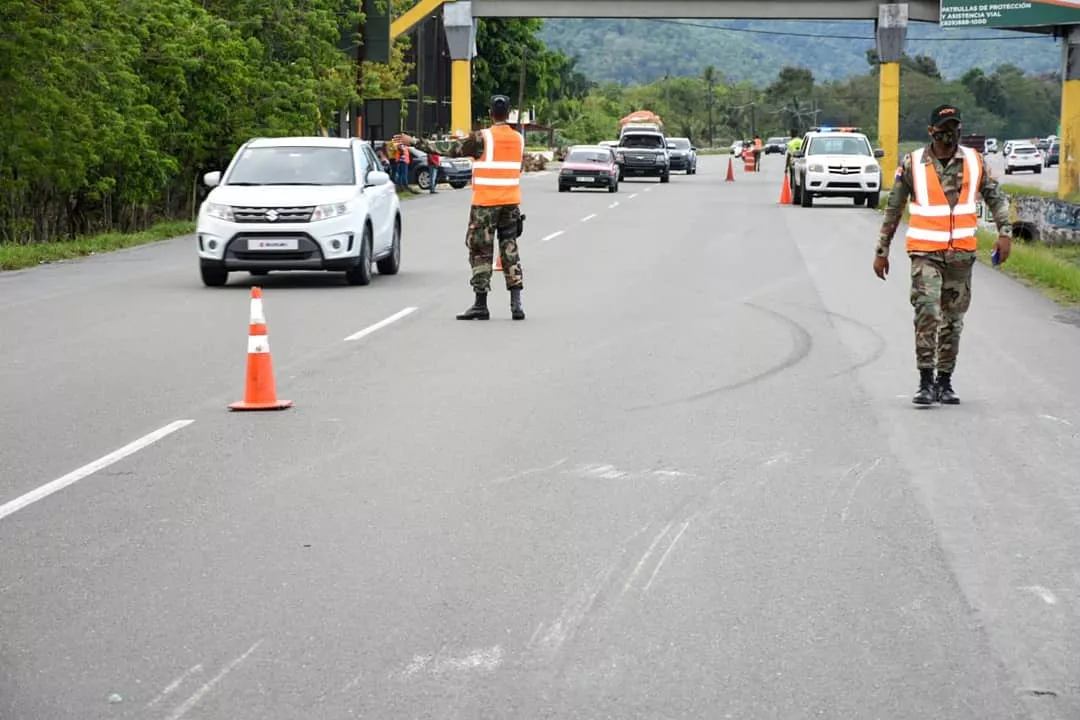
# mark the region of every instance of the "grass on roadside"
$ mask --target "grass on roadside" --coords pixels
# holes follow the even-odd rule
[[[187,221],[169,221],[156,224],[143,231],[132,233],[110,233],[44,243],[24,244],[0,243],[0,271],[23,269],[41,264],[71,259],[133,247],[189,234],[194,231],[194,223]]]
[[[1009,258],[1004,264],[997,266],[1001,271],[1032,287],[1038,288],[1054,300],[1069,305],[1080,305],[1080,246],[1048,246],[1014,240]],[[992,230],[980,229],[978,233],[979,261],[990,265],[990,254],[997,235]]]

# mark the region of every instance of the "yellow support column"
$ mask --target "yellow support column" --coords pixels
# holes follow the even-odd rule
[[[1080,190],[1080,129],[1080,29],[1071,26],[1064,38],[1063,63],[1063,81],[1061,107],[1061,128],[1058,191],[1058,199],[1065,199]]]
[[[879,144],[886,154],[880,160],[882,171],[882,187],[886,190],[891,189],[899,159],[899,108],[900,86],[900,65],[897,61],[880,64],[878,126]]]
[[[472,76],[470,60],[453,60],[451,70],[451,121],[453,133],[462,132],[468,133],[472,131],[472,107],[471,90]]]

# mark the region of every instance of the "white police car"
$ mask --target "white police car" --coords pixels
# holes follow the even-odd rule
[[[802,147],[794,155],[790,179],[793,203],[810,208],[814,197],[850,197],[858,205],[864,204],[876,209],[879,203],[882,183],[882,171],[877,159],[884,156],[884,150],[872,148],[867,136],[854,127],[817,127],[804,135]]]

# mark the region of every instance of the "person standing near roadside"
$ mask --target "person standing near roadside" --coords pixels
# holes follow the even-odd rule
[[[520,182],[524,158],[524,137],[507,123],[510,106],[509,97],[496,94],[491,100],[489,114],[493,123],[492,127],[474,132],[462,139],[430,142],[399,134],[393,139],[429,153],[433,152],[450,157],[469,157],[474,159],[472,181],[473,194],[466,240],[472,272],[470,283],[475,293],[474,305],[456,316],[458,320],[491,319],[486,299],[490,289],[494,244],[497,234],[506,285],[511,297],[511,315],[514,320],[525,320],[521,299],[523,277],[517,241],[523,230],[524,215],[520,212],[521,194]]]
[[[993,255],[1003,264],[1010,254],[1012,231],[1007,198],[977,150],[960,145],[961,117],[957,107],[943,104],[932,111],[928,131],[931,143],[904,156],[897,170],[880,231],[873,266],[876,276],[885,281],[889,268],[889,247],[910,199],[910,218],[905,240],[911,263],[910,301],[914,310],[915,349],[920,381],[912,402],[919,405],[960,403],[952,385],[964,317],[970,306],[972,271],[976,260],[978,219],[976,197],[981,196],[991,211],[998,233]]]
[[[441,157],[437,152],[429,152],[428,155],[429,182],[431,194],[435,194],[439,176],[440,169]]]

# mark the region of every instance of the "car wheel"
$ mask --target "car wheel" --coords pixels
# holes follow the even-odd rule
[[[269,270],[253,270],[249,271],[250,275],[254,277],[263,277],[269,274]]]
[[[365,286],[370,284],[372,277],[372,232],[369,225],[365,225],[361,248],[359,261],[357,265],[346,272],[346,280],[347,284],[355,286]]]
[[[802,192],[801,186],[797,185],[794,181],[793,177],[791,181],[792,191],[792,200],[793,204],[801,204]]]
[[[854,195],[853,198],[853,202],[855,206],[861,206],[866,198],[866,196],[862,195]]]
[[[465,182],[456,181],[458,182],[451,182],[450,185],[453,189],[462,189],[468,184]]]
[[[212,287],[220,287],[226,285],[228,280],[229,272],[223,268],[204,265],[200,267],[201,278],[205,286]]]
[[[873,209],[877,209],[880,204],[880,192],[876,193],[873,193],[867,196],[867,206]]]
[[[389,255],[377,261],[376,265],[380,275],[394,275],[398,274],[400,268],[401,250],[401,223],[400,216],[395,219],[391,248]]]
[[[800,194],[800,203],[803,208],[808,208],[812,206],[812,194],[804,190]]]
[[[429,168],[424,168],[419,170],[416,177],[416,183],[420,189],[426,191],[430,190],[431,182],[431,174]]]
[[[660,174],[660,182],[662,183],[666,183],[670,182],[670,174],[667,172]]]
[[[558,188],[559,192],[569,192],[570,188],[568,186],[561,184],[559,184]]]

